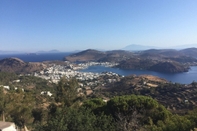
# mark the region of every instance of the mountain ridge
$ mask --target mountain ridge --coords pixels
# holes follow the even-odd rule
[[[182,45],[172,46],[166,47],[152,46],[143,45],[137,44],[131,44],[129,45],[128,45],[122,48],[122,50],[135,51],[140,51],[152,49],[169,49],[182,50],[188,48],[197,48],[197,44],[192,44]]]
[[[121,49],[123,50],[134,51],[138,51],[152,49],[159,49],[159,47],[151,46],[140,45],[134,44],[132,44],[127,46]]]
[[[193,65],[197,65],[197,59],[193,57],[187,53],[191,53],[191,49],[197,56],[197,48],[189,48],[184,50],[179,51],[174,49],[151,49],[139,52],[135,52],[137,53],[122,50],[118,50],[110,51],[103,52],[91,49],[85,50],[81,52],[76,53],[69,56],[65,57],[65,60],[73,62],[87,62],[91,61],[98,62],[113,62],[120,63],[115,67],[126,69],[131,69],[150,70],[160,72],[171,73],[186,72],[189,70],[189,66]]]

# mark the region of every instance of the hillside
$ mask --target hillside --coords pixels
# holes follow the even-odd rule
[[[149,70],[160,72],[168,73],[172,73],[187,72],[189,69],[190,68],[186,66],[186,67],[176,62],[160,62],[150,67]]]
[[[115,50],[103,52],[95,50],[90,49],[65,57],[65,60],[72,62],[87,62],[91,61],[102,62],[114,62],[119,63],[118,68],[127,69],[135,69],[150,70],[160,72],[171,73],[186,72],[189,70],[189,66],[193,66],[197,65],[197,59],[186,54],[191,50],[193,50],[193,53],[191,54],[195,54],[195,49],[191,48],[193,49],[187,49],[179,51],[178,50],[170,49],[151,49],[138,52],[132,52],[121,50]]]
[[[193,57],[197,57],[197,48],[188,48],[186,49],[180,50],[180,52],[186,55]]]
[[[121,61],[128,58],[129,57],[131,57],[133,53],[127,51],[119,50],[115,50],[103,52],[91,49],[90,49],[74,54],[71,55],[66,57],[65,58],[64,60],[72,62],[82,62],[97,61],[101,61],[114,62]]]
[[[189,56],[178,56],[176,57],[166,57],[163,59],[167,60],[174,61],[185,64],[190,64],[193,65],[191,64],[197,62],[197,59]]]
[[[116,67],[124,69],[132,69],[149,70],[155,71],[157,72],[172,73],[187,72],[189,70],[189,66],[184,65],[174,61],[161,61],[149,59],[132,58],[129,59],[121,62]]]
[[[22,73],[29,73],[37,71],[43,69],[43,66],[45,66],[40,63],[27,63],[17,58],[5,58],[7,59],[0,60],[0,71],[3,72],[7,72]]]
[[[132,58],[125,60],[121,61],[117,67],[119,68],[126,69],[139,69],[148,70],[152,65],[156,64],[156,61],[155,61],[151,59],[146,59],[140,58],[134,57],[136,58]]]
[[[129,45],[123,48],[123,50],[133,51],[137,51],[146,50],[154,48],[158,48],[159,47],[149,46],[140,45],[134,44],[130,44],[132,45]]]
[[[177,131],[180,127],[179,121],[183,125],[188,125],[188,121],[192,123],[196,122],[197,118],[193,119],[193,114],[188,117],[188,113],[194,109],[197,105],[196,99],[197,89],[196,91],[197,84],[194,82],[188,85],[177,84],[171,83],[158,77],[147,75],[142,75],[138,76],[134,75],[126,77],[121,77],[117,82],[116,80],[105,84],[99,84],[96,86],[106,86],[102,88],[93,89],[92,95],[80,95],[86,87],[81,88],[78,81],[75,79],[70,79],[62,78],[58,84],[53,84],[46,80],[40,78],[29,76],[22,76],[20,75],[13,77],[12,73],[5,74],[0,72],[1,80],[10,83],[11,90],[5,89],[0,85],[0,109],[5,111],[6,120],[10,120],[16,123],[20,127],[27,125],[30,130],[37,130],[42,129],[47,131],[55,128],[59,131],[63,129],[61,125],[58,129],[57,128],[60,119],[66,129],[73,130],[73,125],[77,122],[76,126],[78,131],[91,130],[95,130],[94,127],[104,125],[104,130],[109,130],[109,127],[114,122],[113,124],[118,126],[128,124],[136,129],[136,124],[132,125],[133,120],[137,123],[142,123],[137,125],[138,129],[147,129],[148,125],[151,130],[153,126],[156,131],[161,127],[169,126],[164,122],[168,122],[171,120],[178,121],[176,130],[175,128],[171,131]],[[52,91],[52,98],[46,94],[40,94],[45,91]],[[109,78],[104,76],[103,79],[108,80],[116,79],[111,74]],[[118,128],[115,125],[111,131],[117,131],[113,129],[122,130],[122,128]],[[100,77],[98,80],[92,80],[95,82],[101,81]],[[190,130],[195,125],[193,125],[185,131]],[[92,126],[87,128],[82,125],[88,125]],[[87,85],[89,89],[91,85]],[[13,87],[21,87],[17,89]],[[54,125],[51,121],[55,121]],[[157,124],[160,122],[165,124]],[[106,117],[100,117],[104,115]],[[109,122],[109,125],[105,124]],[[89,122],[94,122],[93,124]],[[87,123],[83,123],[89,121]],[[177,113],[179,114],[172,114]]]
[[[83,51],[66,57],[65,56],[64,60],[72,62],[83,62],[92,61],[96,61],[104,57],[105,56],[107,55],[103,52],[91,49],[90,49]]]
[[[141,52],[140,55],[140,56],[147,57],[172,57],[183,56],[184,54],[176,50],[172,49],[149,49],[151,50],[146,50]]]
[[[185,56],[190,57],[197,57],[197,48],[187,48],[185,49],[180,50],[170,49],[152,49],[141,51],[140,55],[143,56],[153,56],[158,55],[164,57],[170,57],[168,56],[173,57]]]
[[[121,50],[114,50],[105,52],[106,54],[106,56],[98,60],[98,61],[105,62],[120,62],[129,58],[133,57],[134,54],[132,52]]]
[[[155,99],[166,107],[173,112],[178,113],[182,113],[186,111],[188,110],[186,109],[192,109],[196,107],[197,107],[197,102],[195,101],[197,97],[196,92],[197,94],[197,83],[195,82],[192,83],[188,85],[180,84],[176,83],[172,83],[160,78],[153,76],[147,75],[135,76],[137,75],[133,75],[125,77],[119,81],[112,84],[110,84],[104,89],[100,92],[100,96],[101,94],[106,97],[110,97],[116,95],[127,95],[134,94],[141,95],[150,96]]]

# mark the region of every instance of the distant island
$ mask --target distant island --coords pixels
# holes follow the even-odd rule
[[[152,46],[142,45],[136,44],[132,44],[127,46],[123,48],[122,49],[122,50],[133,51],[142,51],[152,49],[172,49],[181,50],[189,48],[193,48],[197,47],[197,44],[190,44],[184,45],[174,46],[170,46],[166,48],[167,47]]]

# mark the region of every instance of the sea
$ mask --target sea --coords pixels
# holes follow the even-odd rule
[[[84,72],[92,72],[97,73],[108,72],[112,72],[116,73],[120,75],[126,76],[135,74],[136,75],[144,75],[144,74],[156,76],[167,80],[174,83],[189,84],[193,82],[193,81],[197,82],[197,66],[192,66],[188,72],[178,73],[163,73],[151,71],[143,70],[130,70],[115,68],[100,66],[91,66],[87,68],[79,71]],[[0,56],[0,60],[5,58],[16,57],[26,62],[37,62],[48,61],[59,60],[63,60],[64,57],[69,55],[73,53],[67,52],[63,53],[54,53],[36,54],[1,54]]]
[[[16,54],[0,54],[0,60],[2,59],[14,57],[18,58],[26,62],[37,62],[48,61],[59,60],[63,60],[65,56],[67,56],[73,53],[69,52],[65,52],[63,53],[32,53]]]
[[[188,72],[178,73],[162,73],[153,71],[143,70],[139,70],[123,69],[115,68],[100,66],[91,66],[89,67],[80,71],[85,72],[93,72],[97,73],[106,72],[112,72],[116,73],[120,75],[127,76],[135,74],[136,75],[146,75],[144,74],[150,75],[157,76],[159,77],[167,80],[174,83],[189,84],[193,82],[193,81],[197,82],[197,66],[192,66]]]

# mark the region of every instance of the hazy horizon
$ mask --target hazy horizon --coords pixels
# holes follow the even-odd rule
[[[134,51],[141,50],[156,49],[173,49],[177,50],[189,48],[197,48],[197,44],[183,45],[173,46],[165,47],[151,46],[147,45],[143,45],[131,44],[133,45],[129,45],[123,48],[117,49],[101,49],[93,48],[89,48],[78,50],[61,50],[55,49],[43,50],[27,51],[22,51],[18,50],[20,51],[14,50],[0,50],[0,54],[8,54],[17,53],[15,54],[22,53],[59,53],[74,52],[79,52],[85,50],[92,49],[102,51],[118,50],[123,50]],[[135,47],[133,49],[129,49],[129,47],[131,47],[131,46]],[[127,47],[128,49],[126,49]],[[147,49],[144,49],[145,48]]]
[[[61,51],[70,51],[90,49],[111,50],[121,49],[132,44],[165,48],[173,47],[177,46],[197,44],[197,23],[196,25],[197,17],[196,0],[167,0],[163,1],[153,0],[141,0],[137,1],[131,0],[106,0],[108,1],[103,0],[95,1],[97,0],[72,1],[68,0],[64,1],[40,0],[29,1],[19,0],[16,1],[12,0],[0,0],[0,11],[1,9],[0,18],[0,50],[11,51],[36,52],[42,50],[47,51],[55,49]]]

